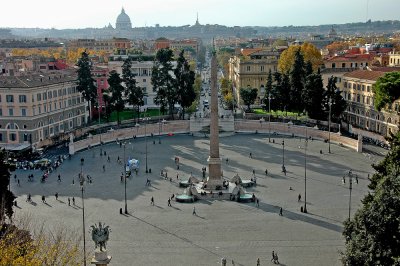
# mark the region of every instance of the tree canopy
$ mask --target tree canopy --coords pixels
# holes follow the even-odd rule
[[[400,98],[400,72],[390,72],[379,78],[373,86],[373,90],[375,97],[374,105],[377,110],[380,110],[385,107],[391,107],[391,104],[396,100]]]
[[[11,166],[8,162],[6,157],[6,153],[4,149],[0,149],[0,205],[0,226],[7,216],[10,220],[13,214],[13,203],[16,197],[14,195],[9,189],[11,173],[12,169],[13,170]]]
[[[241,88],[240,91],[240,96],[243,101],[243,103],[247,106],[247,110],[250,110],[250,105],[254,103],[257,97],[258,93],[258,89],[256,88]]]
[[[345,227],[343,233],[346,243],[346,249],[342,255],[342,261],[344,265],[364,266],[387,265],[400,265],[400,170],[400,133],[398,133],[390,139],[391,149],[385,159],[375,166],[376,173],[373,175],[370,186],[371,191],[362,201],[363,205],[355,214],[353,218],[345,222]]]
[[[305,62],[310,61],[312,65],[314,72],[323,64],[322,57],[319,51],[313,44],[309,43],[305,43],[300,46],[296,45],[291,46],[282,53],[279,59],[278,64],[278,70],[282,73],[286,73],[290,72],[294,64],[296,51],[300,50],[300,51],[303,56]]]
[[[115,71],[111,71],[108,79],[107,79],[109,86],[108,92],[109,91],[111,95],[109,101],[110,99],[111,104],[116,112],[117,112],[117,121],[118,125],[119,125],[121,121],[120,120],[119,113],[124,110],[125,106],[125,102],[123,98],[124,87],[122,85],[122,80],[119,74]]]

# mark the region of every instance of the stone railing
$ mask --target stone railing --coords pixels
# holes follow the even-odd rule
[[[264,133],[275,132],[281,134],[300,136],[305,136],[307,128],[307,135],[317,139],[325,140],[329,139],[329,132],[320,130],[313,128],[302,126],[291,125],[287,123],[271,122],[272,123],[267,122],[252,120],[235,120],[235,132],[241,132],[246,133],[253,132]],[[339,133],[332,133],[331,131],[330,137],[331,143],[336,143],[353,149],[359,152],[361,152],[362,147],[360,141],[340,135]]]
[[[158,134],[165,135],[171,133],[186,133],[190,132],[189,120],[181,120],[177,121],[169,121],[160,124],[156,123],[152,124],[146,124],[142,123],[138,126],[133,127],[129,128],[125,128],[116,130],[111,130],[105,133],[90,136],[87,138],[73,143],[69,145],[69,153],[73,154],[76,152],[89,147],[99,145],[102,141],[102,143],[106,143],[118,140],[130,139],[134,137],[144,137],[145,135],[149,136],[152,134],[158,137]]]

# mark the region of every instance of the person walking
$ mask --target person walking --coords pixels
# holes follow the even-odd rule
[[[267,177],[268,173],[268,170],[266,168],[265,170],[265,174]]]
[[[260,266],[260,258],[258,258],[257,261],[257,266]]]
[[[302,201],[301,200],[301,194],[299,194],[298,197],[298,202]]]
[[[42,195],[42,202],[45,203],[46,203],[45,197],[46,196]]]
[[[283,210],[281,206],[280,208],[279,215],[282,216],[283,216]]]
[[[58,192],[56,192],[55,195],[56,200],[58,200]]]
[[[168,202],[168,206],[172,207],[170,206],[172,206],[171,203],[171,199],[169,197]]]
[[[110,156],[108,156],[107,161],[108,162],[110,163]]]
[[[58,182],[61,182],[61,176],[62,175],[58,174]]]
[[[68,206],[70,206],[70,198],[68,196]]]
[[[72,197],[72,201],[74,206],[75,206],[75,199],[76,198]]]
[[[105,172],[105,165],[103,165],[103,172]]]
[[[17,180],[18,186],[20,186],[20,180],[19,179]]]
[[[272,251],[272,255],[271,262],[274,262],[275,260],[275,253],[276,252]]]
[[[252,158],[253,158],[252,155],[252,153],[250,151],[249,157]]]
[[[197,215],[196,210],[194,205],[192,215],[198,216]]]
[[[154,206],[154,199],[152,195],[151,200],[151,205]]]
[[[256,198],[256,206],[259,207],[259,200],[260,199]]]

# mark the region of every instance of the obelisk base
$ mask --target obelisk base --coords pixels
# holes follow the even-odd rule
[[[97,248],[94,253],[95,253],[94,257],[92,259],[91,264],[95,264],[97,266],[107,266],[110,262],[112,257],[107,255],[107,250],[100,251],[100,250],[101,249]]]
[[[221,177],[221,159],[219,158],[213,158],[209,157],[208,159],[209,169],[209,175],[207,179],[207,183],[206,190],[211,190],[222,189],[223,187],[223,181]]]

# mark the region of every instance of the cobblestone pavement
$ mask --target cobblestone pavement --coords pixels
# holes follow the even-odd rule
[[[83,174],[92,176],[93,184],[85,184],[85,213],[87,233],[87,250],[93,250],[94,246],[89,233],[89,226],[100,221],[110,225],[112,230],[108,247],[109,254],[113,256],[111,265],[219,265],[222,257],[226,257],[230,266],[233,259],[236,265],[255,265],[258,257],[263,265],[274,265],[270,260],[272,251],[277,252],[282,265],[340,265],[339,253],[345,245],[341,235],[342,223],[348,216],[349,195],[348,182],[342,184],[342,177],[350,169],[359,176],[359,183],[353,185],[351,213],[360,205],[360,200],[367,192],[367,174],[373,172],[371,155],[376,162],[383,157],[382,150],[367,154],[361,154],[332,144],[330,155],[326,143],[314,140],[308,143],[307,160],[307,204],[308,214],[300,213],[300,207],[304,205],[304,141],[297,138],[285,139],[285,156],[286,176],[281,173],[282,157],[282,138],[274,136],[275,143],[268,143],[268,137],[260,134],[242,135],[220,138],[221,146],[220,150],[224,176],[231,177],[236,173],[245,178],[250,178],[254,168],[257,178],[257,186],[247,190],[261,199],[258,209],[253,203],[246,204],[228,201],[199,201],[193,204],[180,204],[173,201],[171,207],[167,207],[167,200],[173,194],[181,193],[182,189],[177,186],[176,174],[183,180],[191,174],[201,177],[201,168],[207,165],[209,139],[180,135],[162,137],[160,145],[157,138],[147,138],[149,175],[145,173],[145,139],[136,139],[125,145],[125,159],[132,158],[140,160],[140,172],[127,179],[128,216],[119,214],[119,209],[124,207],[124,185],[120,178],[124,166],[116,162],[118,156],[123,160],[124,148],[113,142],[102,147],[112,159],[107,163],[107,156],[100,156],[100,146],[78,153],[50,175],[46,183],[39,183],[40,171],[16,171],[22,186],[12,180],[12,190],[18,197],[17,217],[28,213],[38,222],[50,227],[55,224],[62,223],[80,232],[82,228],[82,212],[78,174],[81,170],[80,159],[84,157]],[[161,179],[159,174],[161,169],[167,170],[173,181]],[[67,196],[76,198],[76,207],[68,206]],[[180,170],[175,169],[174,156],[180,157]],[[27,193],[32,193],[33,205],[25,202]],[[35,182],[27,182],[27,175],[34,173]],[[47,197],[47,206],[41,202],[41,194]],[[150,199],[153,195],[156,206],[151,206]],[[196,207],[197,216],[192,215],[192,206]],[[148,177],[151,181],[151,186],[144,186]],[[62,182],[57,182],[57,174],[61,174]],[[283,216],[278,215],[280,206],[283,208]],[[57,191],[60,195],[58,202],[54,196]],[[298,202],[298,193],[302,194],[302,200]],[[251,151],[253,158],[248,157]],[[266,167],[269,173],[265,176]]]

